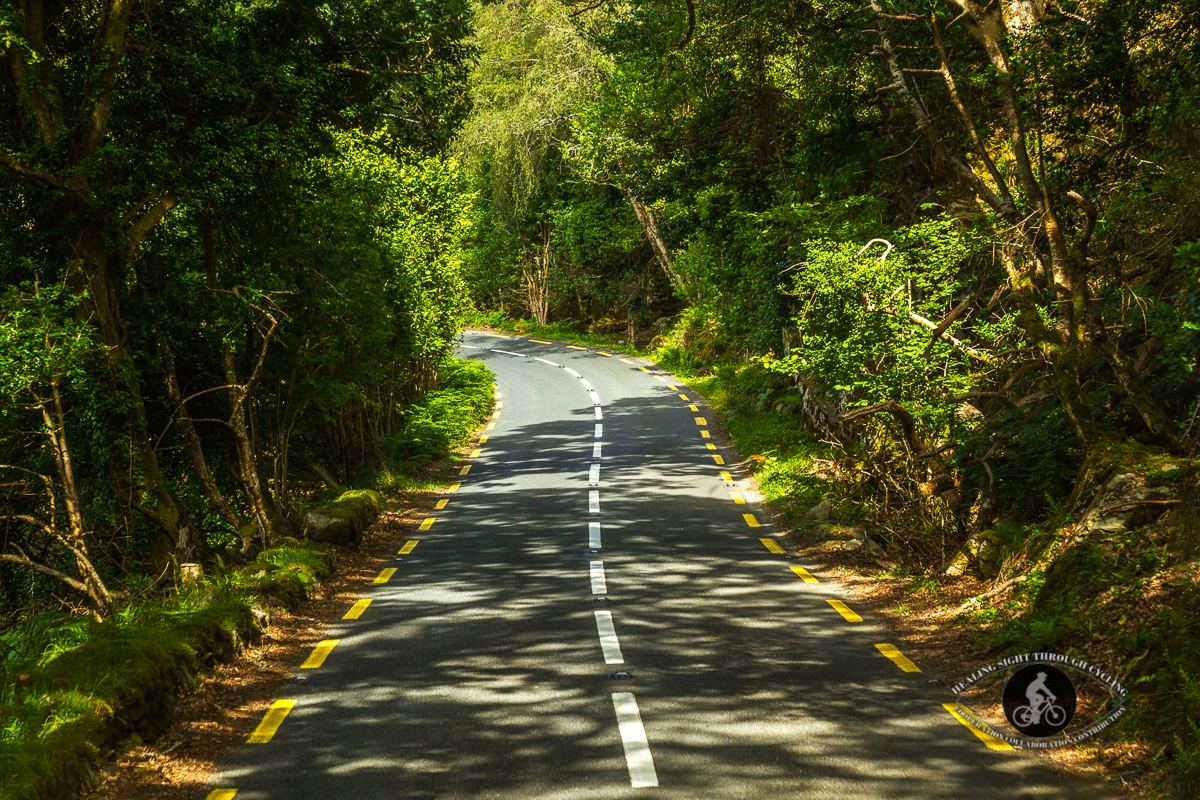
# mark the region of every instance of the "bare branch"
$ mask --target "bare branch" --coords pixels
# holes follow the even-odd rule
[[[975,295],[971,295],[948,313],[933,331],[933,336],[931,341],[924,351],[925,360],[929,360],[936,339],[942,336],[953,322],[964,313],[975,299]]]
[[[894,247],[894,245],[887,240],[878,238],[874,238],[866,243],[855,256],[855,259],[867,251],[874,243],[881,243],[887,246],[886,247],[885,252],[881,255],[879,260],[883,263]]]
[[[56,176],[43,170],[25,165],[15,156],[0,149],[0,164],[7,167],[16,173],[24,177],[36,180],[58,189],[64,188],[63,182]]]
[[[936,13],[932,13],[931,18],[936,45],[942,62],[940,69],[952,99],[962,118],[973,143],[977,154],[995,183],[1009,213],[1015,217],[1016,206],[1007,184],[999,173],[994,161],[983,144],[972,116],[958,93],[957,85],[949,68],[949,59],[936,17]]]
[[[140,219],[126,230],[127,250],[127,256],[132,259],[144,238],[156,224],[164,218],[169,211],[177,205],[177,201],[171,196],[166,196],[157,201]]]
[[[18,555],[7,553],[0,553],[0,560],[18,564],[26,567],[49,577],[55,578],[74,590],[90,597],[91,596],[86,585],[82,582],[50,567],[32,560],[18,547],[14,546],[18,550]]]
[[[682,41],[675,46],[675,49],[682,50],[686,48],[692,39],[694,33],[696,22],[696,12],[694,0],[685,0],[688,14],[688,26],[686,32]]]
[[[1088,245],[1093,234],[1098,217],[1098,211],[1094,204],[1087,200],[1075,190],[1067,191],[1067,196],[1073,200],[1086,217],[1085,227],[1076,246],[1081,255],[1085,257]]]

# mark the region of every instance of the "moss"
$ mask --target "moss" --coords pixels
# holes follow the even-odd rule
[[[0,715],[6,723],[0,739],[0,796],[35,799],[73,796],[79,786],[92,781],[99,752],[131,735],[147,741],[158,738],[167,728],[179,692],[194,683],[193,675],[199,664],[229,661],[239,655],[244,643],[258,632],[248,596],[217,596],[203,604],[189,597],[169,604],[136,606],[102,622],[69,619],[63,624],[82,634],[83,641],[67,647],[52,647],[0,675]]]
[[[297,531],[289,520],[276,512],[273,508],[268,507],[265,512],[268,520],[272,527],[273,536],[272,540],[273,544],[279,543],[283,540],[292,542],[296,542],[295,535]],[[259,535],[256,521],[252,519],[237,531],[242,540],[253,539]]]
[[[357,546],[364,533],[381,513],[381,498],[378,492],[363,489],[344,492],[338,499],[315,510],[306,515],[305,534],[314,541]]]

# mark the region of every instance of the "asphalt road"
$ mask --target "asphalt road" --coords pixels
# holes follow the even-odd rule
[[[709,437],[705,408],[685,386],[634,359],[534,340],[467,333],[462,354],[485,362],[497,374],[497,413],[456,487],[376,582],[297,672],[307,683],[287,684],[255,735],[209,780],[208,800],[279,798],[792,798],[1012,800],[1025,793],[1039,800],[1119,797],[1111,789],[1067,783],[1029,752],[991,749],[942,707],[952,696],[902,668],[904,644],[841,594],[836,583],[771,550],[778,532],[755,505],[740,503],[740,479],[721,444]]]

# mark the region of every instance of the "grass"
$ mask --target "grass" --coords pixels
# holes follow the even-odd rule
[[[310,595],[317,581],[332,574],[334,561],[332,555],[301,544],[286,544],[263,551],[252,564],[217,574],[167,598],[145,598],[132,602],[104,619],[55,612],[36,615],[7,628],[0,641],[0,797],[29,799],[73,796],[79,784],[88,782],[99,755],[122,738],[132,736],[151,741],[168,727],[175,698],[201,665],[226,662],[237,656],[243,643],[262,631],[252,608],[257,598],[268,596],[294,602]]]

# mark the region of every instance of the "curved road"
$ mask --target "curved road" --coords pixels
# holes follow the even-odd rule
[[[208,800],[283,798],[792,798],[1014,800],[1024,792],[1039,800],[1117,797],[1098,788],[1069,785],[1029,753],[991,749],[942,707],[950,693],[929,688],[883,625],[839,599],[838,585],[780,555],[767,516],[741,500],[738,475],[708,431],[704,408],[686,387],[658,369],[616,354],[530,339],[466,333],[463,354],[487,363],[497,376],[497,412],[456,483],[397,557],[297,671],[308,683],[289,684],[248,743],[237,750],[209,782]]]

